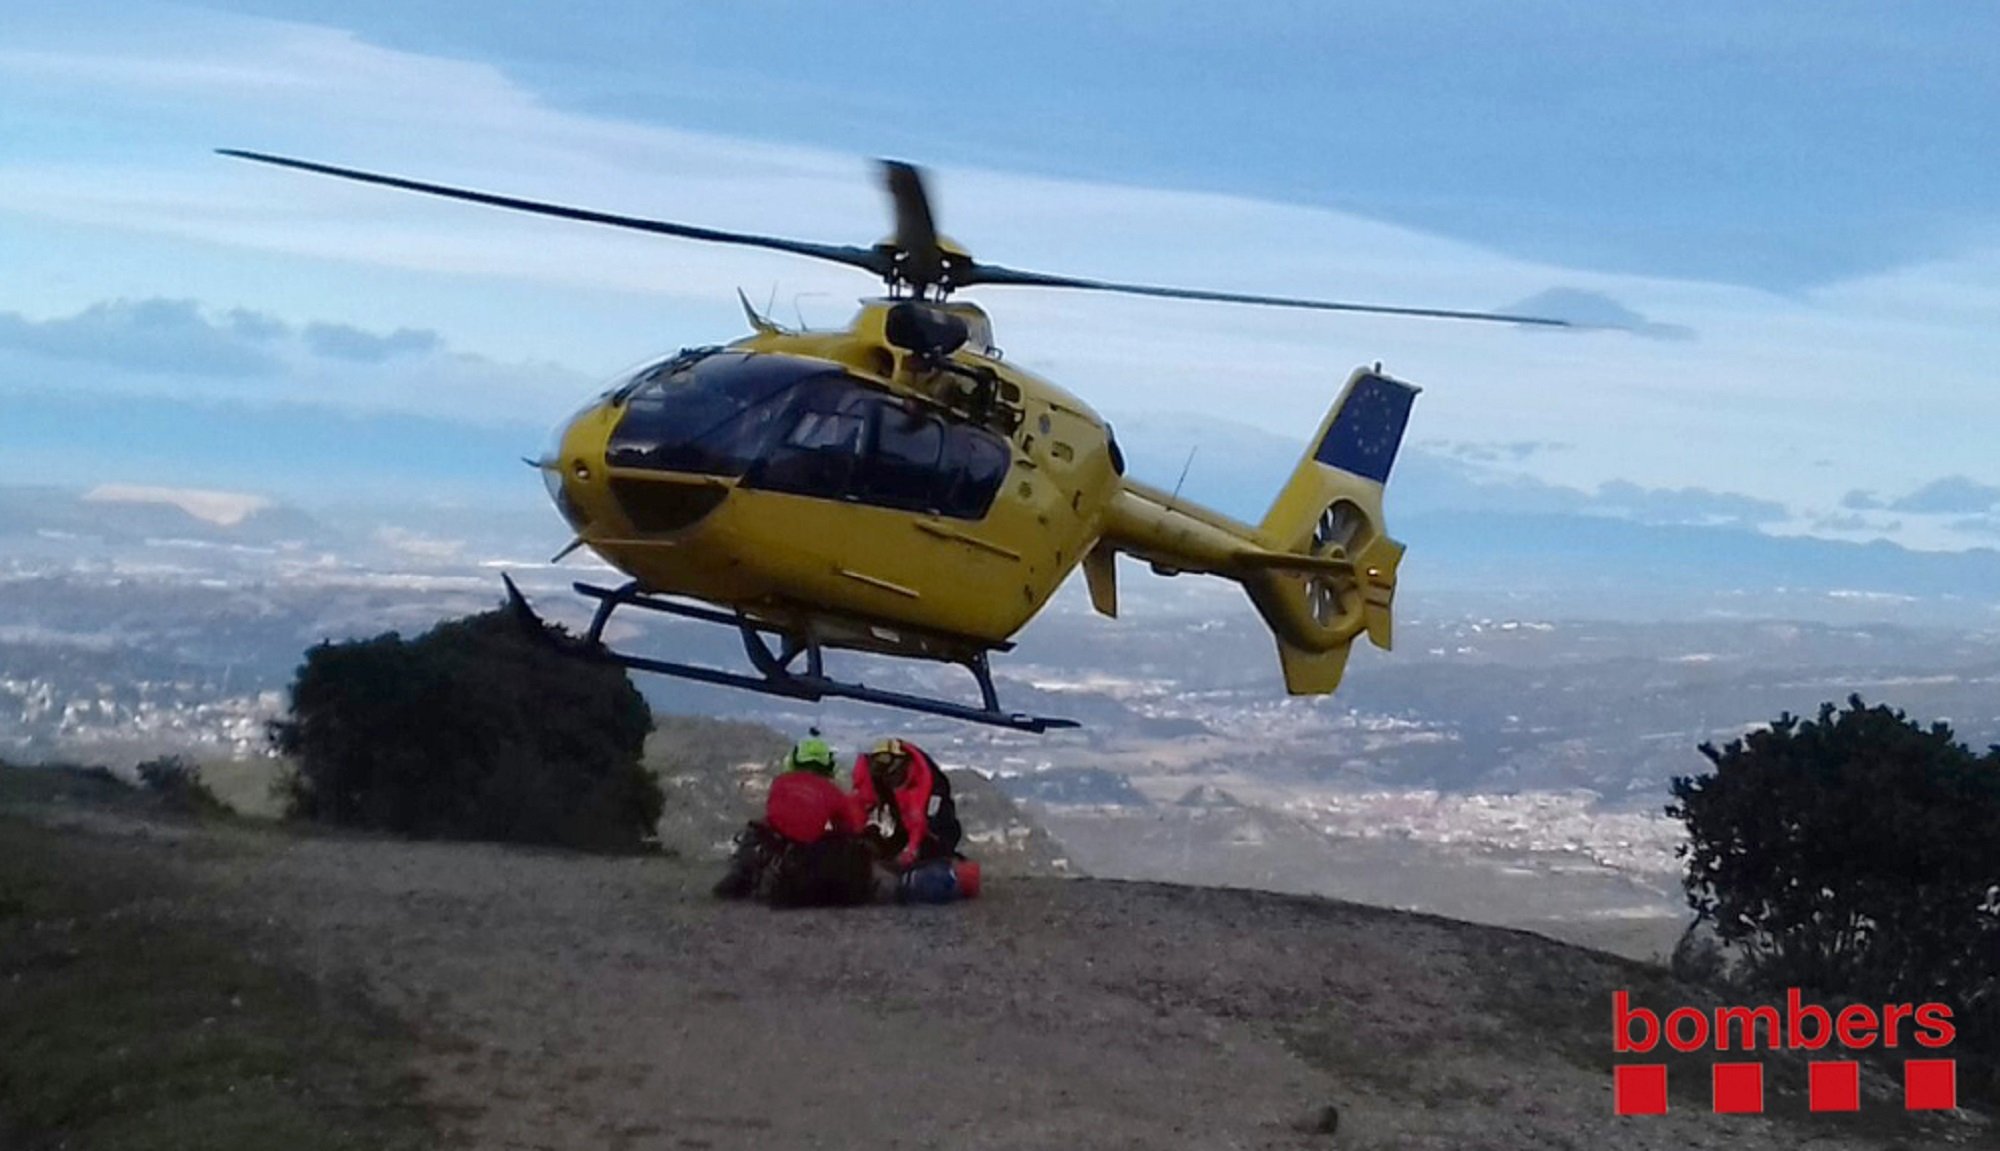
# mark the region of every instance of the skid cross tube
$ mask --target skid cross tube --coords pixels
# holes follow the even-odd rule
[[[824,674],[823,645],[811,635],[803,636],[732,613],[697,605],[674,602],[648,594],[632,581],[614,589],[580,582],[572,584],[577,594],[599,601],[582,642],[569,645],[573,653],[611,662],[630,669],[809,702],[827,698],[846,699],[1033,733],[1078,726],[1076,721],[1001,710],[987,654],[984,650],[961,662],[972,674],[980,689],[981,706],[977,707],[835,679]],[[734,628],[740,633],[747,658],[758,674],[752,675],[699,665],[644,657],[609,650],[601,638],[614,611],[627,606]],[[546,637],[551,634],[511,581],[504,577],[512,610]],[[777,636],[780,647],[774,652],[764,636]],[[804,670],[794,670],[803,655]]]

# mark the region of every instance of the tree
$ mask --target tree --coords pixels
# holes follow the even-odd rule
[[[1899,712],[1851,696],[1844,711],[1825,703],[1814,721],[1784,713],[1775,724],[1723,746],[1700,745],[1714,771],[1674,780],[1668,813],[1687,824],[1685,885],[1690,905],[1724,941],[1746,949],[1749,978],[1772,987],[1799,986],[1830,994],[1909,1002],[1944,1001],[1966,1025],[1967,1037],[2000,1042],[2000,818],[2000,747],[1976,756],[1941,722],[1924,729]]]
[[[319,644],[308,652],[292,686],[289,716],[271,725],[274,745],[298,765],[285,795],[289,816],[424,837],[479,838],[614,850],[635,848],[651,835],[664,805],[659,785],[639,761],[652,716],[622,667],[579,657],[536,638],[505,612],[494,611],[441,624],[412,641],[391,632],[368,640]]]

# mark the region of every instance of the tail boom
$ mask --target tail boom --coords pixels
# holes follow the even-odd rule
[[[1288,690],[1294,694],[1327,694],[1338,688],[1354,639],[1364,633],[1377,648],[1390,648],[1396,571],[1406,548],[1383,529],[1383,493],[1418,388],[1365,368],[1353,374],[1263,520],[1255,527],[1181,500],[1166,491],[1128,479],[1110,506],[1099,551],[1105,566],[1114,550],[1148,561],[1161,574],[1192,572],[1219,575],[1241,583],[1276,640]],[[1111,585],[1109,570],[1100,569],[1091,582],[1100,610],[1109,605],[1096,592]]]

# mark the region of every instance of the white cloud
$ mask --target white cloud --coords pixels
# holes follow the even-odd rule
[[[313,321],[296,328],[268,314],[239,308],[214,316],[193,300],[122,300],[98,302],[74,315],[33,322],[15,313],[0,312],[0,384],[19,386],[29,380],[60,378],[94,392],[323,405],[368,411],[417,413],[478,425],[546,424],[574,407],[580,395],[593,394],[593,379],[550,364],[509,364],[450,349],[434,331],[406,328],[379,333],[348,325]]]
[[[1823,516],[1851,489],[1902,490],[1944,472],[2000,481],[1980,429],[2000,425],[2000,398],[1987,366],[2000,360],[2000,244],[1973,242],[1962,256],[1788,297],[1740,288],[1539,265],[1352,215],[1243,199],[955,169],[933,173],[941,225],[979,255],[1004,264],[1107,278],[1459,308],[1490,308],[1556,288],[1608,297],[1653,323],[1692,330],[1687,341],[1293,313],[1076,294],[995,290],[980,295],[1010,356],[1107,408],[1207,409],[1299,439],[1355,363],[1375,360],[1427,387],[1416,414],[1421,437],[1462,441],[1562,441],[1575,447],[1520,463],[1539,479],[1589,489],[1615,478],[1650,488],[1741,491]],[[562,112],[492,66],[378,48],[339,30],[179,11],[154,15],[156,34],[86,49],[52,42],[0,52],[0,102],[38,107],[44,121],[144,136],[148,145],[120,153],[45,138],[0,164],[0,220],[117,235],[154,260],[155,293],[387,331],[412,326],[497,359],[559,359],[593,378],[650,350],[731,338],[736,285],[760,299],[776,283],[781,317],[794,297],[814,323],[837,322],[871,285],[852,272],[781,256],[626,234],[254,167],[208,154],[217,145],[250,147],[612,211],[835,242],[867,243],[888,231],[885,209],[863,158]],[[403,382],[410,402],[478,404],[477,380],[453,385],[450,370]],[[61,289],[88,293],[90,270],[29,250],[28,263],[82,279]],[[0,306],[32,314],[39,285],[25,277]]]

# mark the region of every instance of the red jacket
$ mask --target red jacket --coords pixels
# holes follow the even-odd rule
[[[864,809],[830,779],[812,772],[800,770],[784,773],[773,780],[767,800],[765,823],[776,833],[795,843],[808,844],[819,841],[831,830],[840,834],[859,835],[865,823]]]
[[[911,761],[906,780],[893,792],[893,800],[899,816],[899,824],[908,836],[900,861],[905,865],[915,858],[918,848],[929,834],[928,806],[933,787],[933,772],[937,770],[923,751],[905,742]],[[869,768],[869,757],[865,753],[857,757],[853,773],[853,798],[864,815],[886,801],[878,797]]]

